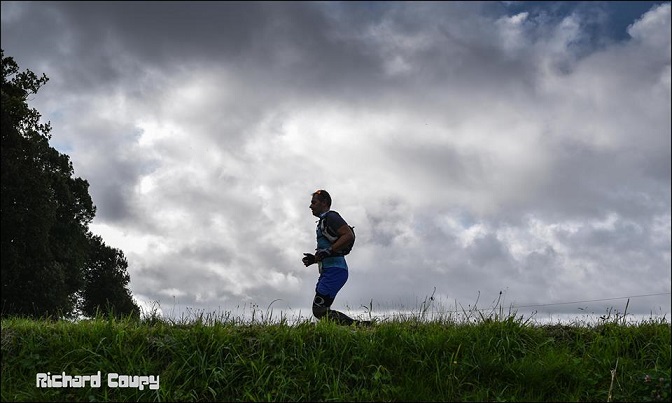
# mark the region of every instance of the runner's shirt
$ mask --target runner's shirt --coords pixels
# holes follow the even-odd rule
[[[348,267],[344,256],[333,256],[322,259],[322,262],[318,262],[320,269],[325,268],[334,268],[332,267],[348,269]],[[327,214],[331,213],[326,224],[337,233],[337,229],[344,225],[347,225],[346,221],[341,217],[339,213],[330,210],[320,215],[320,220]],[[316,228],[317,244],[317,250],[330,248],[331,242],[323,235],[320,229],[319,220]]]

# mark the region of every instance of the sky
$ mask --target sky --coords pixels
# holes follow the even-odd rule
[[[29,101],[52,126],[51,146],[70,157],[76,177],[86,178],[97,213],[89,228],[111,247],[122,250],[127,260],[131,292],[143,309],[176,318],[264,315],[268,318],[309,318],[318,273],[315,266],[303,267],[303,253],[314,251],[316,219],[308,209],[313,191],[326,188],[333,198],[332,208],[356,229],[356,245],[348,257],[349,279],[331,307],[356,316],[418,314],[451,316],[502,313],[544,321],[624,314],[670,318],[671,268],[671,2],[31,2],[1,1],[3,51],[20,66],[50,79]]]

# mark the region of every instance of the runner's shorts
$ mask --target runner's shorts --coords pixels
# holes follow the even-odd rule
[[[322,269],[322,271],[316,285],[316,292],[335,298],[337,294],[346,282],[348,278],[348,269],[337,267],[327,267]]]

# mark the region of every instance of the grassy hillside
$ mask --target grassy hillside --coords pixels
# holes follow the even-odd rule
[[[455,323],[448,321],[393,320],[381,322],[370,328],[341,327],[331,323],[242,323],[234,321],[173,323],[155,318],[139,321],[102,318],[75,323],[6,319],[2,321],[2,401],[424,401],[670,401],[670,323],[655,319],[627,325],[618,320],[592,325],[533,325],[512,316],[505,318],[484,318],[474,323]],[[92,388],[90,379],[85,387],[51,388],[63,373],[75,382],[99,372],[101,383]],[[143,386],[127,387],[134,377],[159,376],[158,389],[150,389],[149,378],[137,378]],[[38,387],[41,372],[42,386]]]

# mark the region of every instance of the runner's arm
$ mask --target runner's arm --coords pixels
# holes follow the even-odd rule
[[[350,227],[346,224],[345,224],[338,228],[337,232],[339,235],[338,239],[334,242],[331,246],[332,251],[337,253],[345,246],[352,242],[354,238],[354,235]]]

